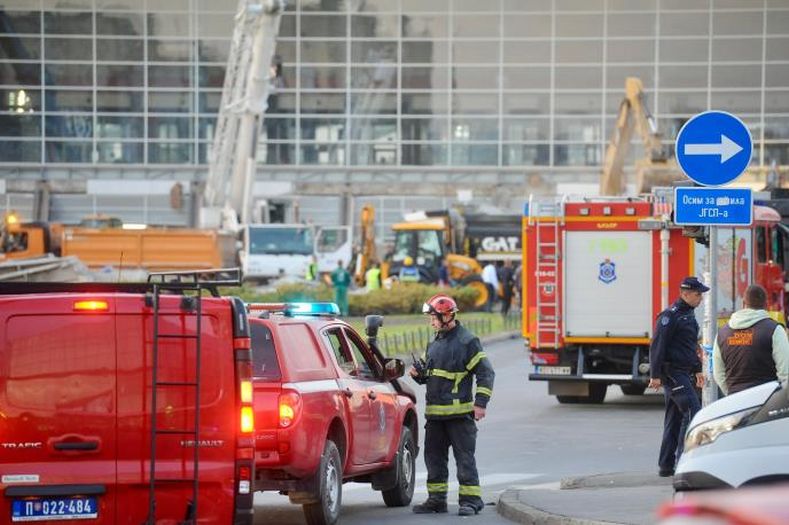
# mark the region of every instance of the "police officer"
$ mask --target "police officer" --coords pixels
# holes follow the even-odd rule
[[[424,371],[411,367],[410,374],[420,384],[426,384],[425,462],[427,469],[427,482],[428,498],[423,504],[413,506],[413,511],[419,514],[447,512],[448,472],[448,450],[452,447],[456,461],[459,490],[459,516],[470,516],[479,513],[483,508],[475,455],[477,427],[475,422],[485,417],[487,403],[491,397],[495,373],[478,339],[455,319],[458,309],[455,300],[445,294],[436,294],[423,304],[423,313],[430,316],[430,322],[437,335],[427,348]],[[476,392],[474,392],[473,376],[476,376]]]
[[[657,388],[663,385],[665,404],[664,431],[659,456],[659,475],[663,477],[673,476],[676,463],[683,452],[684,437],[688,424],[700,407],[700,401],[694,386],[703,387],[703,375],[701,371],[701,362],[697,353],[699,329],[693,310],[701,303],[703,293],[711,290],[695,277],[685,277],[680,286],[680,296],[672,306],[665,310],[658,316],[654,333],[650,348],[650,388]]]

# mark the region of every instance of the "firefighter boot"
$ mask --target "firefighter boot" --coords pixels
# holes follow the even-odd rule
[[[478,509],[472,505],[467,503],[461,503],[459,507],[458,514],[460,516],[471,516],[475,515],[479,513]]]
[[[430,495],[424,503],[412,506],[413,512],[417,514],[444,513],[448,513],[446,498],[437,498]]]

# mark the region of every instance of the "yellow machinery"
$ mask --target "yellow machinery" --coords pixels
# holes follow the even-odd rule
[[[625,190],[625,179],[623,167],[632,136],[634,128],[641,138],[645,151],[644,157],[636,162],[636,194],[647,193],[655,186],[671,186],[671,182],[686,179],[673,158],[668,155],[663,145],[661,136],[658,132],[655,120],[645,104],[643,85],[640,79],[628,76],[625,83],[625,97],[621,102],[615,128],[606,150],[600,186],[600,194],[606,196],[622,195]]]
[[[365,274],[370,267],[376,260],[376,250],[374,224],[375,216],[375,208],[371,205],[366,205],[362,208],[360,220],[360,243],[356,255],[353,275],[355,283],[359,286],[364,286],[365,282]]]

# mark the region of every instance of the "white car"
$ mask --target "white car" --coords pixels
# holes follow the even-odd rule
[[[782,385],[776,380],[726,397],[700,410],[692,420],[685,438],[685,447],[674,476],[674,488],[678,491],[688,491],[705,489],[728,488],[789,481],[789,385]]]

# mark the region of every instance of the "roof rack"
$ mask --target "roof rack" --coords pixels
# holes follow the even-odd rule
[[[144,293],[151,292],[156,284],[160,290],[181,292],[199,287],[208,291],[215,297],[219,297],[218,286],[240,286],[240,268],[235,268],[225,269],[157,272],[149,274],[147,282],[127,282],[121,283],[87,282],[76,283],[60,282],[22,282],[0,283],[0,295],[12,295],[54,293]]]

